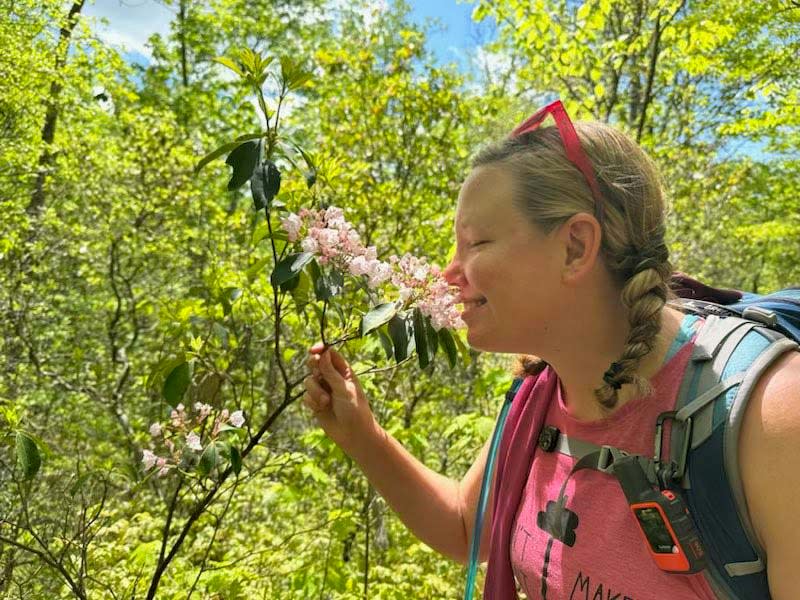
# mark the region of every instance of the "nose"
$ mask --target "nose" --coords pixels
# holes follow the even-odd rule
[[[464,279],[463,272],[460,264],[455,255],[450,262],[442,272],[444,278],[448,284],[461,287],[463,285]]]

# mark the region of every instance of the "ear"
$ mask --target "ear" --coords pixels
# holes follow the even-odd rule
[[[602,234],[601,228],[595,217],[587,213],[577,213],[562,225],[559,230],[559,236],[566,249],[562,273],[562,280],[565,284],[569,284],[578,282],[591,272],[596,263],[599,254]]]

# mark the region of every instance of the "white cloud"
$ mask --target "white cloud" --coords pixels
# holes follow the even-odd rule
[[[146,44],[149,37],[154,33],[167,34],[174,13],[170,8],[155,0],[97,0],[85,10],[86,16],[94,18],[107,20],[107,24],[97,23],[94,28],[98,36],[109,45],[117,46],[131,52],[136,52],[148,57],[152,56]]]

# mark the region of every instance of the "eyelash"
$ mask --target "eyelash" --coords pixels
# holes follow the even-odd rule
[[[487,243],[487,240],[481,240],[483,241],[472,242],[474,243],[470,244],[470,247],[474,247]]]

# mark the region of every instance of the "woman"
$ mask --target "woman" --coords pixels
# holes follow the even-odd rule
[[[480,151],[459,195],[455,227],[457,251],[444,276],[459,292],[469,345],[483,351],[522,354],[522,368],[536,380],[536,403],[546,403],[546,420],[568,436],[650,456],[656,415],[672,409],[699,322],[668,306],[670,265],[664,239],[665,207],[657,172],[645,154],[623,134],[601,123],[577,123],[577,134],[559,103],[553,103],[523,123],[509,138]],[[575,459],[557,452],[537,452],[523,479],[508,536],[500,539],[507,548],[492,549],[487,589],[509,590],[510,572],[527,598],[649,598],[692,599],[717,597],[701,574],[676,575],[659,569],[644,542],[618,483],[612,477],[590,470],[570,473]],[[448,557],[466,563],[488,443],[460,482],[444,477],[423,466],[377,424],[356,377],[341,355],[318,345],[311,349],[304,401],[327,434],[358,463],[372,484],[419,539]],[[788,402],[800,400],[800,353],[788,352],[764,375],[749,404],[740,438],[740,469],[754,531],[768,554],[769,588],[773,598],[796,598],[794,565],[800,564],[800,522],[794,511],[795,498],[800,498],[800,410],[786,410]],[[561,488],[572,521],[555,534],[550,509]],[[489,558],[494,499],[490,498],[481,538],[480,559]],[[548,113],[555,118],[557,127],[538,127]]]

